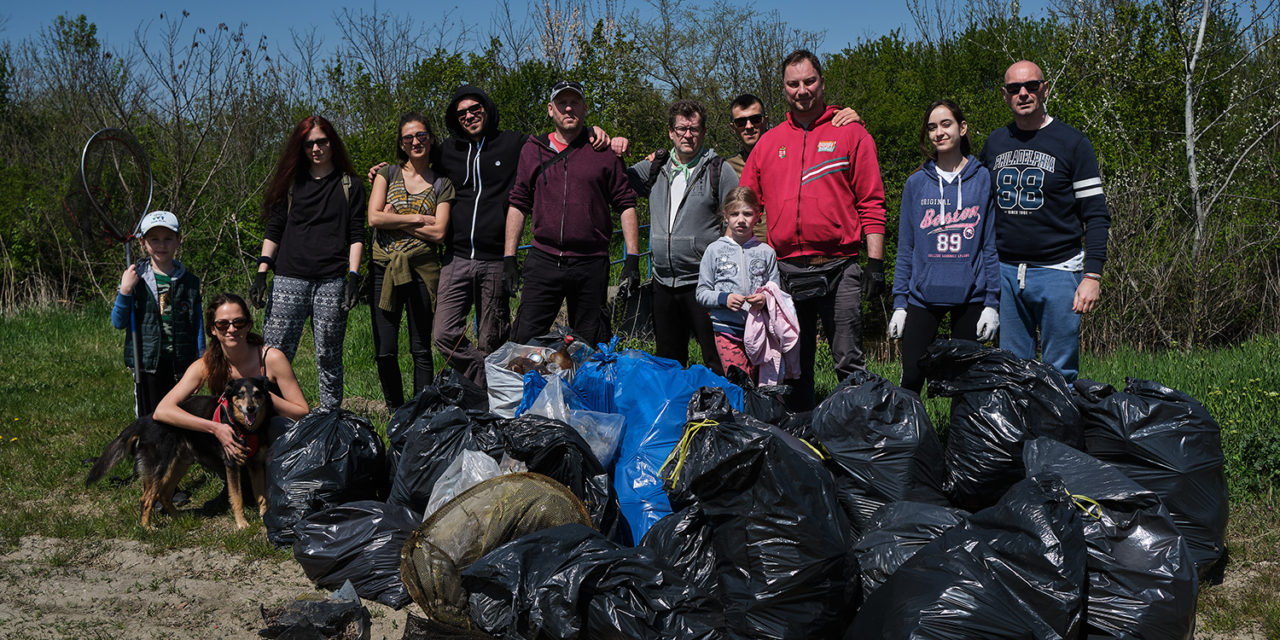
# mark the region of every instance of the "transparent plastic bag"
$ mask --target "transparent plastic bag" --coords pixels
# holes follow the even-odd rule
[[[593,453],[603,466],[610,469],[616,457],[625,428],[625,416],[586,410],[570,410],[568,424],[576,430],[590,446]]]
[[[499,463],[486,453],[464,449],[445,470],[433,487],[424,516],[424,520],[457,495],[487,479],[502,475]]]

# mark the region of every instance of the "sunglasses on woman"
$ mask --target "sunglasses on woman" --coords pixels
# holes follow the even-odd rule
[[[431,136],[427,131],[421,131],[413,134],[404,135],[399,138],[402,145],[411,145],[415,140],[419,143],[426,144],[430,142]]]
[[[241,317],[231,320],[218,320],[213,323],[215,328],[220,331],[226,332],[230,327],[234,326],[237,330],[242,329],[248,326],[249,322],[248,318]]]

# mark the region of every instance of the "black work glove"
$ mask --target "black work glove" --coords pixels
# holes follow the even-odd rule
[[[264,307],[266,302],[267,276],[267,271],[258,271],[249,289],[249,300],[254,307],[260,309]]]
[[[882,296],[885,290],[885,280],[883,259],[868,258],[867,263],[863,270],[861,283],[864,299],[870,299]]]
[[[355,272],[349,272],[344,287],[343,312],[349,312],[358,304],[361,281],[361,275]]]
[[[639,255],[629,254],[625,258],[624,265],[620,277],[619,294],[625,297],[631,295],[638,290],[640,280],[639,265]]]
[[[507,296],[515,298],[520,289],[520,269],[515,256],[504,256],[503,286]]]

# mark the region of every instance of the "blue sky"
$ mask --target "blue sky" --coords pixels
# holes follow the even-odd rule
[[[223,22],[233,26],[245,22],[248,35],[255,38],[262,33],[279,46],[290,43],[290,28],[309,30],[313,25],[328,49],[340,41],[333,16],[343,7],[371,9],[374,5],[326,0],[220,0],[191,3],[132,0],[109,2],[102,0],[52,0],[43,2],[10,2],[0,9],[0,40],[17,42],[36,35],[58,15],[66,14],[73,17],[82,13],[97,26],[100,39],[112,47],[131,44],[135,29],[143,22],[157,20],[163,12],[180,12],[184,7],[191,13],[188,25],[211,27]],[[822,52],[836,51],[860,39],[871,39],[900,28],[910,38],[916,34],[905,0],[890,0],[886,2],[851,2],[808,0],[764,0],[752,4],[762,12],[778,9],[791,27],[826,33]],[[451,9],[453,19],[466,21],[481,33],[488,32],[498,4],[496,0],[461,2],[421,0],[411,3],[378,3],[380,11],[413,13],[419,22],[436,19]],[[615,0],[625,13],[650,8],[647,0]],[[1042,10],[1047,0],[1023,0],[1023,15],[1035,15]],[[525,11],[525,0],[510,0],[513,10]]]

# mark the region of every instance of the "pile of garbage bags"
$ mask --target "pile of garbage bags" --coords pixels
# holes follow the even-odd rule
[[[1130,379],[1124,392],[1085,380],[1069,385],[1052,369],[970,341],[938,341],[921,361],[932,395],[951,398],[950,420],[940,437],[918,396],[868,372],[848,376],[812,413],[794,414],[785,408],[786,387],[757,387],[735,370],[727,380],[700,366],[688,367],[613,343],[590,349],[560,335],[536,345],[514,345],[489,363],[516,377],[491,371],[487,393],[448,370],[391,418],[386,451],[366,420],[345,412],[318,413],[303,419],[309,439],[289,431],[271,445],[272,468],[282,472],[272,486],[271,540],[290,545],[311,580],[329,590],[349,582],[360,597],[395,606],[417,603],[412,637],[579,638],[1190,638],[1199,584],[1223,560],[1227,498],[1218,425],[1198,401],[1157,383]],[[494,380],[510,382],[495,394]]]

